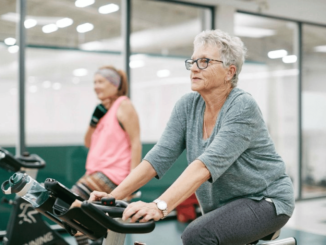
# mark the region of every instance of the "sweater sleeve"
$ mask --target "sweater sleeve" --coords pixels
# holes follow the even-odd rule
[[[250,143],[255,134],[255,129],[256,131],[260,123],[265,123],[261,120],[262,116],[259,107],[249,94],[237,97],[225,114],[222,120],[220,129],[209,146],[197,159],[203,162],[210,172],[211,176],[210,182],[214,182],[229,168],[250,145]]]
[[[156,178],[161,179],[168,170],[178,158],[185,148],[186,124],[186,116],[187,100],[185,95],[177,102],[171,114],[170,118],[164,131],[161,137],[156,145],[148,152],[144,158],[146,160],[152,165],[155,170],[157,174]]]

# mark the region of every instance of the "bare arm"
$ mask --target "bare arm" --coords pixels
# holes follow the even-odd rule
[[[190,164],[186,169],[179,177],[158,199],[162,200],[166,202],[168,206],[168,212],[172,211],[175,208],[182,202],[188,198],[192,194],[206,181],[211,177],[210,173],[204,164],[200,160],[196,160]]]
[[[94,128],[90,126],[89,126],[84,138],[84,141],[85,147],[89,148],[90,147],[92,134],[94,133],[95,129],[96,128]]]
[[[199,188],[201,184],[202,184],[210,178],[210,173],[204,164],[198,160],[194,160],[179,177],[158,199],[165,201],[167,204],[168,212],[172,211],[173,209],[187,198]],[[136,202],[129,205],[124,212],[123,220],[126,220],[132,216],[131,221],[134,222],[141,219],[141,222],[145,222],[151,220],[151,219],[158,220],[163,217],[162,213],[157,207],[155,203]]]
[[[143,160],[127,177],[118,187],[111,192],[111,196],[112,194],[117,200],[123,199],[131,194],[138,189],[143,186],[147,183],[154,177],[156,176],[156,172],[150,163],[145,160]]]
[[[124,100],[120,105],[117,112],[117,117],[119,121],[120,122],[121,122],[125,130],[129,137],[131,145],[131,164],[130,169],[132,170],[140,163],[141,159],[141,152],[142,148],[140,138],[140,129],[138,116],[136,111],[134,107],[131,102],[131,101],[128,100]]]
[[[119,185],[109,194],[108,194],[104,192],[99,192],[95,191],[91,193],[89,201],[101,200],[101,198],[109,196],[113,196],[114,198],[118,200],[122,200],[147,183],[154,177],[158,174],[157,173],[149,162],[145,160],[143,160]]]

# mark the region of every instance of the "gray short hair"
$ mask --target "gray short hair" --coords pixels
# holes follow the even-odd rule
[[[247,49],[244,45],[240,38],[236,37],[232,37],[227,33],[217,29],[218,30],[207,30],[200,33],[196,36],[194,42],[194,46],[209,45],[215,45],[219,50],[220,54],[220,58],[223,62],[223,67],[228,67],[231,65],[235,65],[237,69],[235,74],[231,81],[232,87],[236,87],[237,85],[239,73],[241,72],[242,66],[244,62]]]

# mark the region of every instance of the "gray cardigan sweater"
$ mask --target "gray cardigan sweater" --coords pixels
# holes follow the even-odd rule
[[[267,197],[272,199],[276,208],[277,214],[284,214],[291,216],[294,209],[294,198],[292,182],[285,172],[285,165],[282,159],[276,152],[260,110],[257,104],[250,94],[238,88],[233,88],[220,112],[211,136],[203,141],[203,119],[205,108],[205,103],[199,93],[190,93],[183,96],[176,104],[163,134],[158,142],[144,158],[153,166],[157,173],[157,178],[161,178],[168,170],[183,151],[187,149],[187,160],[189,164],[198,159],[203,162],[211,174],[211,178],[200,186],[196,193],[202,209],[203,213],[209,212],[231,201],[241,198],[247,198],[258,200]]]

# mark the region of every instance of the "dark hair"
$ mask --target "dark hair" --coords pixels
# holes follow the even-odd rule
[[[104,66],[99,68],[99,70],[104,69],[109,69],[113,70],[119,74],[121,79],[121,81],[120,85],[118,89],[117,96],[128,96],[128,85],[127,76],[125,72],[121,70],[116,69],[114,66],[108,65],[110,66]]]

